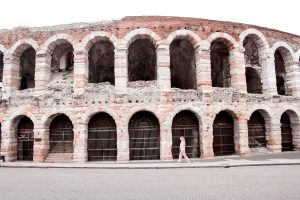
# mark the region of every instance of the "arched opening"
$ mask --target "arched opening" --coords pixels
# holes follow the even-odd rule
[[[281,141],[282,147],[282,151],[293,151],[294,148],[293,143],[293,138],[291,124],[289,115],[285,112],[286,113],[283,113],[280,120],[281,125],[281,129],[282,143]]]
[[[214,154],[215,156],[230,155],[235,153],[234,140],[234,124],[233,119],[230,114],[225,111],[222,111],[216,115],[213,125],[213,146]]]
[[[249,93],[258,94],[262,94],[262,85],[260,76],[257,70],[253,68],[247,67],[246,68],[246,73],[247,91]]]
[[[200,152],[199,131],[199,124],[198,119],[195,115],[195,114],[190,111],[184,110],[186,111],[182,111],[175,116],[172,123],[172,152],[173,158],[178,158],[179,154],[180,138],[181,136],[185,137],[186,143],[186,153],[189,158],[199,158],[200,156]]]
[[[266,134],[265,121],[263,117],[259,111],[255,111],[251,116],[249,120],[248,121],[248,138],[249,148],[253,148],[266,147]]]
[[[256,35],[250,35],[245,38],[243,42],[243,45],[245,49],[245,54],[244,52],[246,64],[246,74],[247,92],[250,93],[258,94],[262,94],[262,85],[261,78],[262,70],[259,49],[256,43],[260,40]]]
[[[3,79],[3,75],[4,61],[4,56],[2,52],[0,50],[0,81],[1,83]]]
[[[91,161],[115,161],[117,157],[117,134],[116,125],[114,120],[109,114],[105,113],[98,113],[91,118],[88,125],[88,160]]]
[[[151,113],[146,111],[142,111],[137,113],[132,116],[129,122],[129,135],[130,141],[129,145],[130,149],[130,160],[151,160],[160,159],[160,127],[158,119]]]
[[[51,70],[52,74],[54,74],[60,72],[69,72],[73,71],[74,61],[73,47],[69,42],[62,40],[61,41],[55,47],[52,53],[51,58]]]
[[[34,88],[35,84],[35,77],[34,79],[35,71],[35,61],[36,53],[34,49],[35,48],[30,47],[29,48],[25,50],[22,54],[20,58],[20,85],[19,89],[22,90],[30,88]]]
[[[276,79],[276,83],[277,91],[279,95],[286,95],[286,86],[287,88],[286,81],[286,76],[285,63],[282,55],[280,51],[277,49],[275,52],[275,67]]]
[[[17,127],[17,160],[30,161],[34,160],[33,159],[33,155],[34,137],[34,133],[33,131],[34,125],[30,118],[23,116],[20,120]]]
[[[196,78],[196,70],[195,55],[195,51],[193,46],[188,40],[184,39],[176,39],[171,43],[170,48],[170,59],[171,81],[171,87],[173,88],[188,89],[197,89]]]
[[[148,39],[137,39],[129,45],[128,52],[128,77],[129,81],[147,81],[156,80],[156,49],[153,43]]]
[[[73,153],[73,140],[74,138],[73,125],[71,121],[66,115],[62,114],[60,114],[53,119],[50,125],[50,153]]]
[[[2,143],[2,127],[0,122],[0,154],[1,152],[1,151],[2,147],[1,149]]]
[[[230,62],[229,64],[229,50],[224,41],[220,40],[221,39],[216,39],[215,41],[211,43],[211,48],[210,46],[211,54],[210,52],[211,62],[211,74],[212,86],[215,87],[230,87],[231,85]]]
[[[89,51],[89,82],[91,83],[95,83],[108,82],[112,85],[114,85],[114,54],[114,45],[109,41],[101,41],[94,44]]]

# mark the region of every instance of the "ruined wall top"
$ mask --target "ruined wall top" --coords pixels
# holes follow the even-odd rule
[[[151,16],[141,16],[137,17],[128,17],[118,20],[116,20],[88,23],[78,23],[63,25],[44,27],[19,27],[9,30],[0,30],[0,44],[4,46],[7,49],[11,48],[17,41],[21,39],[30,38],[36,41],[40,46],[50,37],[59,33],[65,33],[70,35],[79,42],[87,35],[91,32],[96,31],[105,31],[113,34],[118,38],[122,38],[130,31],[140,28],[148,28],[152,30],[162,38],[167,38],[169,34],[177,30],[182,29],[190,30],[199,35],[200,39],[205,39],[215,32],[223,32],[228,34],[238,40],[241,33],[245,30],[250,28],[254,28],[260,31],[266,38],[271,47],[276,41],[283,41],[289,44],[295,52],[300,48],[300,36],[293,34],[277,30],[247,24],[227,22],[193,18],[173,17]]]

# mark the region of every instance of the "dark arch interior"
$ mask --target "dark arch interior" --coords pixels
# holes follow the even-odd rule
[[[89,82],[93,83],[108,82],[114,86],[114,46],[111,42],[107,41],[101,41],[96,43],[95,43],[89,51]]]
[[[262,94],[262,85],[260,76],[256,69],[250,67],[246,67],[246,73],[247,91],[249,93],[258,94]]]
[[[249,120],[248,121],[248,137],[249,147],[252,148],[266,147],[266,142],[265,125],[265,121],[263,117],[259,111],[255,111],[251,116]]]
[[[189,158],[199,158],[200,156],[199,132],[199,124],[198,119],[195,115],[195,114],[189,111],[182,111],[176,115],[173,120],[172,125],[172,152],[173,158],[178,158],[179,153],[180,139],[181,136],[184,136],[186,141],[186,154],[187,154]]]
[[[283,59],[282,55],[278,49],[275,52],[275,65],[276,81],[277,91],[279,95],[286,95],[286,75],[284,59]]]
[[[61,115],[56,116],[52,121],[50,125],[50,153],[73,153],[73,142],[74,136],[73,129],[73,125],[70,119],[65,115],[61,114]]]
[[[51,56],[51,69],[52,73],[68,71],[72,71],[73,69],[74,63],[74,59],[73,48],[71,44],[67,42],[64,42],[64,43],[57,45],[56,46],[53,51]]]
[[[109,114],[105,113],[98,113],[91,118],[88,125],[88,160],[91,161],[115,161],[117,158],[117,134],[116,125],[114,120]]]
[[[34,135],[33,131],[34,125],[32,121],[28,117],[24,116],[20,119],[20,120],[17,127],[17,160],[25,160],[32,161],[33,159],[33,151],[34,139]]]
[[[128,62],[129,66],[128,71],[128,75],[129,81],[147,81],[156,80],[156,51],[155,47],[152,42],[148,39],[138,39],[136,40],[130,44],[128,51]]]
[[[29,48],[23,52],[20,58],[20,88],[18,89],[22,90],[30,88],[34,88],[35,84],[35,77],[34,79],[35,71],[35,61],[36,53],[34,49],[34,48],[31,47]]]
[[[130,120],[129,123],[130,153],[130,160],[149,160],[160,159],[160,128],[158,119],[151,113],[146,111],[142,111],[133,115]]]
[[[234,142],[234,124],[233,119],[230,114],[225,111],[221,111],[221,112],[217,114],[213,124],[213,137],[214,135],[213,142],[213,148],[215,156],[228,155],[234,154],[235,153]]]
[[[245,52],[244,52],[246,64],[253,65],[261,66],[260,65],[259,54],[257,45],[256,45],[254,40],[250,37],[248,36],[244,39],[243,43],[244,49],[245,47]]]
[[[190,89],[196,89],[196,74],[195,53],[194,48],[190,42],[188,40],[184,39],[176,39],[171,43],[170,48],[170,59],[171,81],[171,88]]]
[[[225,44],[224,43],[224,42],[217,39],[216,41],[212,42],[210,50],[211,50],[211,72],[212,86],[215,87],[230,87],[231,81],[230,67],[229,58],[229,50]]]
[[[293,143],[293,138],[291,124],[289,115],[285,112],[286,113],[283,113],[280,120],[281,126],[282,146],[282,151],[293,151],[294,148]]]
[[[2,52],[0,50],[0,82],[2,82],[3,78],[3,74],[4,60],[3,61],[4,57],[4,56]]]

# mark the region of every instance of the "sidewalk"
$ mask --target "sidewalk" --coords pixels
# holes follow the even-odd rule
[[[157,169],[180,168],[215,168],[219,167],[226,168],[231,167],[254,166],[282,165],[300,165],[300,152],[283,152],[285,153],[269,154],[259,155],[244,157],[236,156],[232,156],[220,157],[209,159],[194,159],[192,164],[183,163],[178,165],[176,161],[141,161],[119,162],[98,162],[76,163],[45,163],[23,162],[18,161],[16,162],[1,162],[0,167],[28,168],[83,168],[116,169]]]

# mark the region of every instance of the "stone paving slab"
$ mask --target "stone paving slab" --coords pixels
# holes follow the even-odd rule
[[[30,168],[90,168],[113,169],[153,169],[176,168],[210,168],[217,167],[226,168],[231,167],[254,166],[281,165],[300,165],[300,152],[291,152],[287,153],[273,154],[264,155],[260,155],[244,157],[234,156],[220,157],[212,159],[194,159],[191,165],[190,164],[183,162],[179,164],[175,161],[145,161],[115,162],[98,162],[76,163],[45,163],[23,162],[18,161],[16,162],[4,162],[0,163],[0,167]]]

